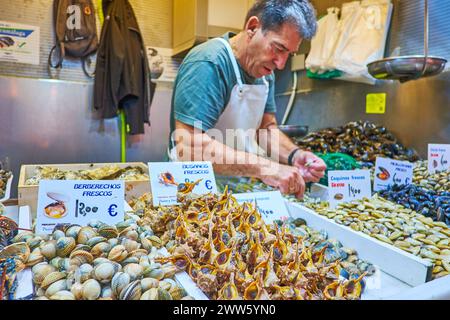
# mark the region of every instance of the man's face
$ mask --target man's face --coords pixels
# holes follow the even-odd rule
[[[298,32],[296,27],[286,22],[278,31],[267,31],[263,34],[261,28],[257,28],[255,34],[249,39],[246,63],[244,67],[249,75],[253,77],[258,78],[269,75],[276,68],[280,70],[284,69],[287,60],[290,54],[297,52],[302,40]]]

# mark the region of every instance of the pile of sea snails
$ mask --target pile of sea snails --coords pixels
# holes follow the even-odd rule
[[[413,170],[413,183],[418,185],[424,188],[438,192],[450,192],[450,171],[445,171],[437,172],[433,174],[429,174],[428,169],[428,161],[420,161],[416,163],[415,162],[415,166]]]
[[[396,137],[385,128],[366,121],[351,122],[341,127],[323,129],[316,132],[311,132],[305,137],[294,139],[297,145],[303,149],[318,153],[343,153],[352,156],[359,161],[376,163],[375,162],[377,156],[401,160],[407,160],[413,162],[419,160],[419,157],[414,150],[405,148],[396,138]]]
[[[375,273],[376,269],[372,264],[358,258],[357,252],[353,249],[345,247],[336,239],[329,238],[327,232],[323,230],[319,231],[313,229],[307,226],[305,220],[300,218],[288,218],[285,222],[277,221],[277,222],[281,227],[283,225],[287,227],[289,232],[296,236],[300,236],[304,238],[305,245],[313,248],[313,252],[318,252],[325,248],[324,255],[324,261],[327,263],[332,263],[339,260],[341,269],[341,276],[346,278],[353,277],[357,277],[364,273],[365,273],[369,276]]]
[[[324,203],[314,205],[306,204],[318,213],[338,223],[349,227],[356,231],[362,232],[370,236],[427,260],[433,264],[433,278],[439,278],[450,274],[450,229],[444,222],[437,222],[401,205],[393,203],[380,197],[376,194],[370,199],[365,198],[361,200],[357,200],[347,203],[340,204],[334,209],[329,208],[328,204]]]
[[[350,248],[346,248],[336,239],[328,239],[328,234],[324,230],[318,231],[307,226],[306,220],[300,219],[294,219],[290,218],[283,222],[289,231],[296,236],[302,236],[306,245],[309,246],[313,245],[316,251],[326,247],[324,254],[324,258],[327,263],[331,263],[340,260],[340,265],[342,269],[342,274],[347,274],[351,276],[360,275],[365,272],[370,276],[375,272],[374,266],[368,262],[359,259],[355,250]],[[274,190],[273,188],[256,179],[240,178],[231,178],[230,183],[230,190],[234,193],[240,192],[244,193],[247,192],[270,191]],[[306,195],[300,200],[292,196],[286,196],[290,201],[304,203],[308,202],[314,204],[321,201]],[[216,178],[219,190],[223,190],[227,186],[224,179]],[[283,223],[279,220],[280,227]]]
[[[31,232],[25,232],[17,235],[13,240],[13,244],[6,248],[9,255],[15,257],[18,253],[21,262],[27,267],[32,268],[33,280],[36,300],[153,300],[192,299],[181,286],[173,278],[178,269],[171,263],[157,263],[156,259],[162,257],[157,249],[161,247],[161,241],[153,232],[149,226],[141,225],[139,217],[129,213],[129,218],[113,226],[97,221],[93,221],[87,226],[83,227],[76,225],[59,225],[51,235],[37,235]]]
[[[444,222],[448,225],[450,225],[450,192],[438,192],[415,185],[392,185],[388,189],[379,192],[380,196],[391,201],[402,205],[406,208],[410,208],[415,211],[427,217],[431,217],[434,221],[440,221]]]
[[[210,299],[239,299],[250,300],[273,299],[309,300],[322,299],[359,299],[362,293],[364,272],[360,277],[347,280],[339,279],[341,268],[338,260],[330,264],[325,261],[326,246],[316,251],[314,246],[301,236],[292,234],[284,227],[279,228],[277,224],[266,225],[257,210],[247,203],[239,205],[233,196],[226,189],[222,195],[211,195],[198,196],[190,194],[179,197],[180,206],[168,208],[156,208],[151,206],[148,195],[135,203],[135,210],[143,209],[145,213],[143,220],[147,220],[155,231],[161,237],[172,256],[158,259],[161,263],[172,262],[181,270],[185,270]]]

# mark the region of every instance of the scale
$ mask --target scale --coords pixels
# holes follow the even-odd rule
[[[444,70],[447,60],[441,57],[428,56],[429,25],[428,0],[425,0],[424,27],[424,55],[398,56],[375,61],[367,65],[369,73],[376,79],[385,80],[398,80],[402,83],[412,80],[437,75]]]

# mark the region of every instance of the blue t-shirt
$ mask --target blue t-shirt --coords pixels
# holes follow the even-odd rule
[[[217,40],[211,40],[192,49],[186,57],[181,65],[175,81],[172,99],[171,114],[170,124],[172,133],[175,128],[175,120],[205,131],[214,127],[229,102],[232,90],[237,83],[237,79],[233,67],[232,62],[226,47],[223,43]],[[266,79],[269,85],[269,91],[265,109],[265,113],[276,113],[276,108],[274,94],[274,76],[272,72]],[[248,75],[238,63],[242,81],[246,84],[264,84],[263,78],[255,79]],[[233,34],[228,33],[221,37],[228,41]],[[197,125],[197,122],[201,122],[201,126]],[[170,142],[170,148],[174,147]]]

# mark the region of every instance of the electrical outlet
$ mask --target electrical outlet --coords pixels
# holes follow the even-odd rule
[[[305,55],[303,54],[300,54],[292,56],[291,61],[291,71],[295,72],[296,71],[305,70]]]

